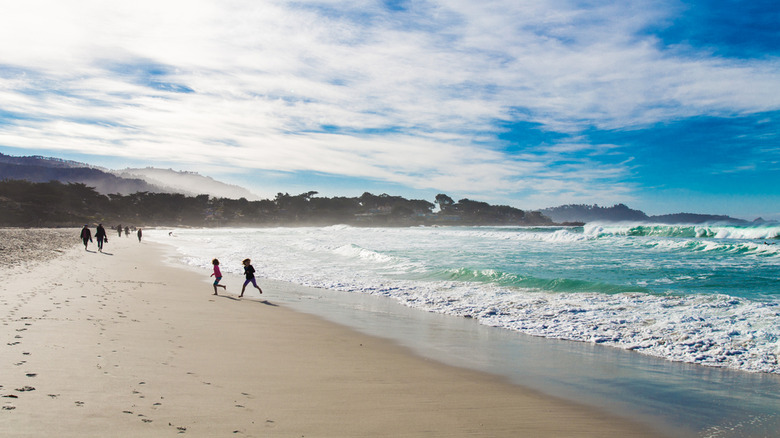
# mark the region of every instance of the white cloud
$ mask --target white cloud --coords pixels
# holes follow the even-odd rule
[[[53,1],[31,0],[6,6],[0,20],[0,41],[13,42],[0,45],[0,109],[26,118],[0,127],[0,145],[118,156],[140,156],[152,161],[181,162],[205,166],[218,162],[242,168],[329,173],[391,181],[412,187],[487,193],[526,193],[529,198],[572,199],[630,195],[631,186],[620,182],[631,170],[626,164],[597,159],[617,152],[615,146],[589,145],[575,135],[588,126],[609,129],[633,128],[696,115],[732,115],[780,108],[780,62],[773,58],[746,62],[702,57],[695,60],[660,51],[653,39],[637,32],[666,13],[640,2],[582,8],[569,1],[451,1],[409,2],[409,10],[395,15],[382,10],[380,2],[188,1],[151,2]],[[497,120],[537,122],[543,130],[572,134],[560,144],[528,146],[533,151],[502,152],[502,144],[491,137]],[[171,87],[187,87],[192,93],[170,92]],[[321,131],[323,126],[335,127],[331,133]]]

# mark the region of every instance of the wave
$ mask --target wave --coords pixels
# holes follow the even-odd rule
[[[696,253],[704,253],[714,255],[721,254],[742,255],[749,255],[763,257],[780,257],[780,245],[772,245],[761,242],[745,241],[730,241],[707,240],[683,239],[685,240],[652,240],[642,243],[641,245],[653,248],[661,248],[674,251],[675,250]]]
[[[428,275],[428,279],[464,282],[473,282],[508,287],[548,292],[565,293],[576,293],[589,292],[606,294],[629,293],[635,292],[650,293],[649,289],[639,286],[628,286],[574,279],[560,278],[549,279],[511,273],[491,269],[485,270],[476,270],[465,268],[441,270]]]
[[[595,293],[561,294],[522,292],[507,294],[494,293],[489,297],[474,298],[467,293],[439,290],[423,294],[397,296],[398,300],[412,307],[422,308],[429,311],[477,319],[482,324],[509,329],[536,336],[602,344],[677,361],[757,372],[780,373],[778,342],[780,318],[780,305],[775,302],[758,302],[722,295],[671,296],[628,293],[609,295]]]
[[[614,237],[627,237],[660,238],[633,242],[633,245],[685,250],[695,252],[766,256],[780,256],[780,230],[780,226],[743,227],[733,226],[660,225],[606,225],[592,224],[582,227],[552,228],[532,228],[512,230],[507,229],[492,231],[488,230],[468,231],[471,236],[484,239],[501,240],[528,241],[560,244],[592,241]]]
[[[661,224],[653,225],[625,224],[616,225],[596,224],[590,224],[584,227],[584,234],[591,236],[607,236],[611,235],[620,236],[645,237],[649,236],[677,238],[701,238],[724,239],[765,240],[780,240],[780,226],[776,225],[748,226],[691,225],[665,225]]]
[[[396,260],[392,257],[373,250],[366,249],[354,244],[347,244],[339,247],[333,250],[334,253],[349,258],[355,258],[367,261],[381,263],[390,263]]]
[[[448,230],[437,229],[436,233],[441,236],[449,236],[461,238],[467,236],[481,239],[490,240],[529,241],[555,243],[569,243],[582,241],[593,240],[595,236],[584,233],[582,227],[487,227],[483,228],[477,227],[472,227],[467,229],[455,228]]]

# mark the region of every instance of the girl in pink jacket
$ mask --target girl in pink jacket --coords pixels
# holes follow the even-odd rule
[[[214,295],[218,295],[217,290],[218,287],[221,287],[226,290],[226,286],[218,284],[222,278],[222,275],[219,266],[219,260],[215,258],[212,262],[214,271],[211,275],[215,277],[215,280],[213,284],[214,290]]]

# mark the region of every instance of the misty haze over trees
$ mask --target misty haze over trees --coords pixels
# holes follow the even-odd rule
[[[208,195],[186,196],[182,194],[139,192],[128,195],[114,194],[104,195],[82,183],[63,183],[56,181],[40,183],[18,180],[2,180],[0,184],[0,226],[76,226],[87,223],[120,223],[141,226],[306,226],[344,224],[364,226],[463,225],[552,225],[553,221],[538,212],[528,212],[508,206],[495,206],[482,202],[465,199],[455,202],[445,194],[435,197],[441,211],[434,213],[435,204],[424,200],[410,200],[399,196],[364,194],[359,197],[316,197],[317,192],[313,191],[297,195],[278,193],[273,200],[250,201],[246,199],[215,198]]]

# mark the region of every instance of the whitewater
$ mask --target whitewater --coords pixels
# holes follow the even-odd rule
[[[753,372],[780,374],[780,226],[590,224],[584,227],[420,227],[406,228],[310,227],[190,229],[149,230],[144,236],[176,247],[178,261],[210,273],[212,258],[220,258],[223,273],[242,274],[242,259],[251,258],[259,276],[317,288],[389,297],[411,308],[476,320],[483,324],[535,336],[605,345],[669,360]]]

